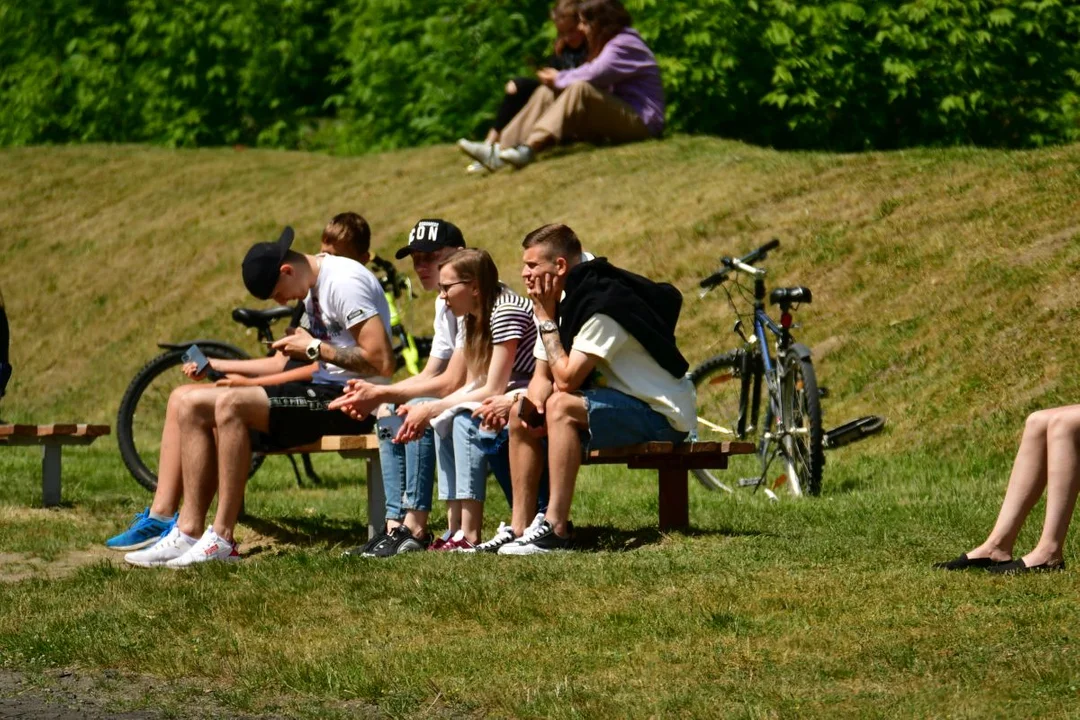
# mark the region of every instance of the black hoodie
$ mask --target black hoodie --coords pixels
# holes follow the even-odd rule
[[[667,283],[659,283],[611,265],[604,257],[578,264],[568,272],[564,296],[557,310],[560,340],[566,352],[570,352],[574,338],[588,319],[598,313],[611,317],[636,339],[664,369],[677,379],[681,379],[687,372],[689,364],[676,346],[675,329],[681,308],[682,296],[678,289]]]

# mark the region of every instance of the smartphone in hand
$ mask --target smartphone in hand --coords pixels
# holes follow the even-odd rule
[[[199,376],[204,375],[209,367],[209,360],[196,345],[191,345],[183,354],[181,359],[184,364],[192,363],[196,363],[196,372]]]
[[[530,428],[540,428],[544,426],[544,419],[543,414],[538,411],[534,403],[524,393],[520,395],[519,408],[519,416]]]
[[[376,420],[376,430],[377,436],[381,439],[393,439],[401,428],[404,422],[404,416],[399,415],[395,412],[386,417],[381,417]]]

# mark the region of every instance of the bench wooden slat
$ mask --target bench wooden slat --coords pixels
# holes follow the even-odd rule
[[[377,435],[367,434],[369,435],[345,436],[325,436],[318,440],[307,445],[290,448],[286,450],[270,452],[266,454],[296,454],[326,452],[361,451],[377,451],[379,448]]]
[[[628,446],[595,450],[589,453],[589,462],[605,462],[652,455],[657,456],[681,457],[686,456],[752,454],[757,451],[756,445],[748,442],[726,441],[722,442],[689,442],[676,445],[670,442],[651,442]]]
[[[98,437],[110,434],[111,431],[109,425],[71,424],[29,425],[25,424],[6,424],[0,426],[0,437]]]

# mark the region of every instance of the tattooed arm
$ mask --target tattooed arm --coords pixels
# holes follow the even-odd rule
[[[319,348],[321,359],[344,369],[364,375],[381,375],[387,377],[391,376],[395,369],[395,362],[389,338],[384,330],[382,322],[377,315],[349,329],[357,344],[355,347],[343,348],[324,343]]]
[[[572,349],[568,355],[562,347],[558,332],[541,333],[541,337],[547,356],[547,363],[554,382],[555,389],[564,392],[574,392],[579,389],[596,365],[598,358],[594,356]]]

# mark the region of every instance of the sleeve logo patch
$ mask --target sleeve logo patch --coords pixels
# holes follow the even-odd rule
[[[356,318],[366,316],[372,313],[368,309],[362,308],[354,311],[347,315],[346,322],[350,322]]]

